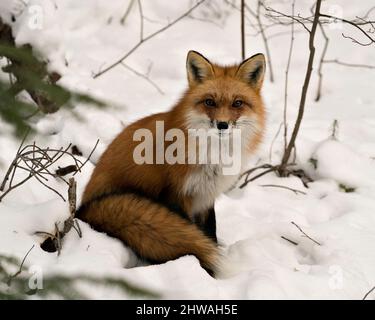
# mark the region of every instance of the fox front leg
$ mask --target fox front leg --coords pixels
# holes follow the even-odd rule
[[[217,243],[216,228],[216,220],[214,207],[213,207],[201,214],[196,215],[194,221],[204,233],[214,241]]]
[[[208,213],[207,218],[204,225],[204,230],[206,234],[210,237],[217,243],[216,226],[216,221],[215,210],[213,206],[212,208],[208,210]]]

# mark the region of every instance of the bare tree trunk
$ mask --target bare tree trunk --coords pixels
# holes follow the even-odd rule
[[[316,5],[312,27],[310,32],[309,41],[309,51],[310,51],[307,69],[303,86],[302,90],[297,119],[293,130],[291,138],[287,147],[285,151],[280,165],[278,169],[280,176],[286,176],[287,172],[286,167],[287,165],[298,134],[303,117],[304,113],[306,98],[313,68],[313,64],[314,60],[315,52],[314,40],[320,16],[321,0],[317,0]]]
[[[325,43],[324,48],[322,52],[321,58],[319,63],[318,72],[318,78],[319,76],[317,92],[315,100],[316,102],[320,100],[321,96],[322,83],[323,79],[323,72],[322,72],[325,56],[327,52],[329,41],[329,39],[326,34],[323,26],[321,22],[318,22],[320,28],[323,36],[325,40]]]
[[[263,6],[263,2],[259,0],[257,5],[257,9],[256,18],[257,19],[260,30],[260,33],[262,37],[264,44],[266,52],[266,54],[268,62],[268,66],[270,77],[270,81],[273,82],[274,82],[274,76],[272,64],[271,57],[270,49],[268,44],[268,40],[264,30],[263,24],[262,24],[260,12],[261,6]]]
[[[283,117],[284,137],[284,153],[287,148],[287,138],[288,134],[287,117],[288,92],[289,71],[291,63],[292,54],[294,45],[294,20],[292,20],[291,35],[291,39],[288,58],[285,74],[285,85],[284,104]],[[292,14],[294,17],[295,0],[294,0],[292,4]]]
[[[245,58],[245,0],[241,0],[241,52],[242,60],[246,59]]]

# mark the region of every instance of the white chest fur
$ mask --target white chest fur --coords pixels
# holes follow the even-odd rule
[[[238,178],[238,175],[223,175],[221,165],[202,165],[188,177],[184,185],[183,193],[192,197],[193,200],[192,207],[190,214],[194,216],[196,214],[202,213],[212,207],[216,198],[222,193],[230,189],[236,182]]]

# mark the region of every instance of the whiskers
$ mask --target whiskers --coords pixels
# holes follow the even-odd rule
[[[205,129],[216,133],[220,136],[231,135],[234,129],[239,129],[243,138],[250,139],[254,135],[259,134],[260,130],[257,119],[253,118],[245,117],[241,117],[235,121],[229,121],[229,125],[228,129],[223,132],[217,129],[217,120],[211,120],[207,115],[203,115],[195,112],[192,112],[187,115],[186,120],[186,127],[189,129],[196,129],[194,130]]]
[[[234,128],[241,129],[245,133],[249,134],[253,133],[254,134],[259,132],[259,127],[257,122],[255,119],[247,118],[239,118],[233,125]]]
[[[257,120],[256,119],[240,117],[236,122],[234,126],[234,128],[240,129],[241,131],[241,142],[243,147],[247,146],[253,138],[259,134],[261,130]]]

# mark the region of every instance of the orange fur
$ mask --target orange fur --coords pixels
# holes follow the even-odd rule
[[[163,206],[143,197],[131,193],[129,194],[109,196],[100,201],[93,201],[80,217],[82,219],[91,223],[94,228],[106,232],[110,235],[118,238],[123,241],[138,254],[142,257],[152,261],[163,262],[174,259],[184,255],[191,254],[197,256],[202,266],[207,270],[211,271],[217,269],[219,254],[218,250],[214,242],[208,238],[204,236],[203,232],[197,228],[197,226],[180,217]]]

